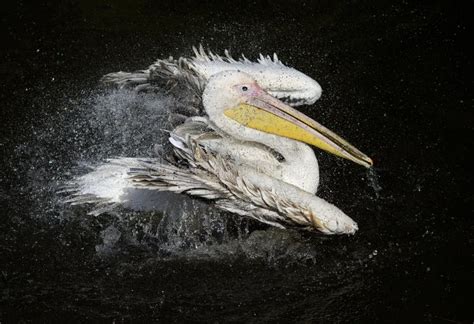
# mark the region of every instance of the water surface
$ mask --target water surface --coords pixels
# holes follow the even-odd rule
[[[138,321],[259,322],[266,321],[347,322],[412,320],[429,322],[472,321],[471,298],[472,209],[471,178],[467,162],[473,136],[471,82],[467,72],[472,62],[465,49],[467,42],[467,11],[443,1],[426,4],[380,1],[307,2],[302,5],[295,2],[225,3],[192,2],[156,4],[149,2],[68,1],[48,4],[22,3],[11,5],[2,21],[1,83],[0,174],[0,321]],[[226,48],[251,58],[276,51],[282,60],[315,78],[323,87],[323,97],[313,106],[302,110],[346,138],[374,159],[376,173],[369,173],[354,164],[317,152],[321,170],[320,195],[342,209],[358,222],[360,230],[355,236],[326,237],[307,233],[274,229],[207,208],[202,202],[172,197],[164,212],[136,213],[122,208],[101,217],[88,217],[86,208],[68,208],[58,203],[57,187],[71,177],[87,171],[88,166],[113,156],[150,156],[165,135],[160,129],[168,123],[161,109],[176,99],[161,93],[141,95],[101,88],[98,81],[103,74],[114,71],[142,69],[158,57],[191,55],[191,46],[200,43],[218,52]]]

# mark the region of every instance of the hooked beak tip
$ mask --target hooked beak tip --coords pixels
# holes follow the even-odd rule
[[[373,167],[373,163],[374,164],[372,159],[368,157],[367,157],[365,161],[367,164],[366,163],[366,168],[370,168]]]

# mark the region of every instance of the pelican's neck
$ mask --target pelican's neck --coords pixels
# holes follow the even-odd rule
[[[285,159],[280,164],[279,168],[272,176],[278,179],[296,186],[304,190],[312,193],[316,192],[319,180],[319,172],[318,163],[312,148],[301,142],[246,127],[228,118],[222,114],[211,114],[209,116],[210,120],[223,132],[240,141],[260,143],[279,153]]]

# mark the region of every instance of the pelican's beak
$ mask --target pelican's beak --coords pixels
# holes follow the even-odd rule
[[[314,120],[271,96],[262,90],[259,90],[244,99],[242,103],[236,107],[225,110],[224,114],[228,117],[236,121],[245,126],[265,132],[297,140],[317,147],[335,155],[345,158],[368,168],[373,165],[372,160],[345,140],[340,137]]]

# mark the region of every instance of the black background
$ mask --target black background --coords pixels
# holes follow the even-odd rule
[[[0,160],[2,164],[0,183],[0,322],[33,321],[135,320],[198,321],[278,321],[345,322],[373,320],[383,321],[472,322],[472,299],[472,182],[470,156],[473,136],[472,61],[468,47],[472,42],[471,7],[449,1],[420,2],[390,1],[192,1],[89,1],[19,1],[2,7],[0,65]],[[75,222],[45,222],[31,215],[36,193],[31,192],[25,170],[32,162],[15,154],[19,145],[28,145],[36,128],[47,123],[67,100],[97,86],[97,80],[106,72],[144,68],[157,57],[191,55],[191,46],[201,43],[219,52],[225,48],[250,57],[276,51],[284,61],[317,79],[324,89],[323,97],[310,109],[303,110],[352,141],[374,159],[382,190],[378,199],[365,199],[360,196],[373,195],[362,171],[346,163],[321,156],[322,162],[341,169],[332,173],[322,168],[322,186],[337,205],[351,209],[361,229],[353,238],[304,237],[321,253],[317,265],[269,264],[261,259],[177,260],[158,262],[141,250],[105,261],[94,256],[95,239],[90,233],[75,233]],[[362,261],[358,267],[355,261],[367,256],[375,246],[379,253],[373,263]]]

